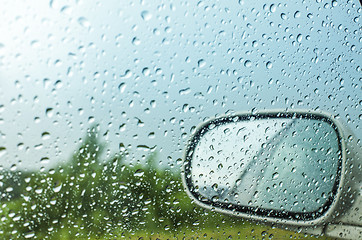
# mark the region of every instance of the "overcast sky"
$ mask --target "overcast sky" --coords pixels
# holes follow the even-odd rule
[[[164,164],[176,162],[182,155],[185,143],[194,127],[207,118],[226,113],[256,109],[293,108],[318,109],[337,114],[347,122],[359,139],[362,135],[360,126],[361,116],[361,23],[358,2],[333,4],[312,2],[307,4],[291,1],[273,4],[268,1],[219,1],[188,2],[170,1],[16,1],[4,0],[0,12],[0,100],[0,164],[6,168],[16,164],[19,168],[38,169],[42,166],[49,167],[68,159],[92,123],[99,123],[102,138],[107,144],[107,152],[111,155],[120,151],[119,145],[124,144],[131,154],[130,159],[135,161],[153,150],[160,153],[160,159]]]

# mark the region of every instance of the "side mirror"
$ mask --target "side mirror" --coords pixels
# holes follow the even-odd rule
[[[361,174],[362,156],[361,149],[353,135],[343,123],[327,113],[307,111],[268,111],[255,114],[244,113],[212,119],[200,125],[191,138],[185,150],[183,170],[183,182],[188,194],[198,205],[223,213],[246,218],[317,235],[324,234],[328,236],[352,239],[362,239],[362,207],[361,188],[362,178]]]

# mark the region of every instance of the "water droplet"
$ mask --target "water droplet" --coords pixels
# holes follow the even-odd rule
[[[32,46],[30,47],[36,48],[40,47],[40,44],[38,40],[33,40],[34,41],[31,41],[30,45]]]
[[[37,144],[33,146],[35,147],[34,148],[37,150],[39,150],[43,148],[43,144]]]
[[[58,3],[59,4],[57,0],[51,0],[49,1],[49,5],[51,8],[55,8],[58,7]]]
[[[29,232],[28,232],[23,236],[27,239],[32,238],[35,236],[35,232],[33,231]]]
[[[121,124],[119,128],[119,131],[122,132],[126,130],[126,124],[124,123],[125,124]]]
[[[46,78],[44,78],[43,81],[44,88],[48,88],[48,87],[50,84],[50,79]]]
[[[58,89],[62,88],[63,84],[61,80],[57,80],[54,85],[56,89]]]
[[[198,67],[201,68],[205,67],[206,65],[206,63],[204,59],[200,59],[198,62]]]
[[[251,65],[252,65],[250,60],[246,60],[244,63],[244,66],[247,67],[251,67]]]
[[[137,121],[137,126],[142,127],[144,126],[144,122],[140,119],[139,118],[135,118]]]
[[[54,65],[57,67],[60,67],[62,65],[62,61],[59,59],[58,59],[54,61]]]
[[[301,15],[300,11],[296,11],[294,14],[294,18],[299,18]]]
[[[155,134],[156,133],[152,132],[148,134],[148,136],[150,139],[154,139],[155,138]]]
[[[49,158],[48,157],[44,157],[40,159],[40,162],[44,164],[50,163],[49,162]]]
[[[17,165],[15,164],[13,164],[10,168],[11,171],[16,171],[17,169]]]
[[[279,177],[279,173],[277,172],[276,172],[272,175],[272,179],[275,180]]]
[[[44,191],[43,190],[42,188],[37,188],[39,189],[35,189],[35,193],[40,194]]]
[[[65,6],[61,8],[60,12],[65,14],[70,15],[72,11],[72,8],[69,6]]]
[[[53,188],[53,190],[56,194],[57,193],[61,190],[62,186],[61,182],[60,184],[59,184]]]
[[[274,13],[276,10],[276,5],[274,4],[273,3],[270,7],[270,12]]]
[[[150,105],[152,108],[156,108],[156,104],[157,105],[155,100],[151,100],[150,103]]]
[[[150,69],[146,67],[147,68],[145,68],[142,70],[142,74],[145,76],[149,76],[150,74]]]
[[[46,116],[50,118],[53,116],[53,108],[47,108],[45,112],[46,112]]]
[[[90,27],[90,23],[85,17],[81,17],[79,18],[78,19],[78,23],[82,26],[86,28],[89,28]]]
[[[150,147],[146,145],[137,145],[137,150],[149,151],[150,149]]]
[[[189,88],[184,88],[186,89],[181,89],[179,92],[180,95],[186,95],[190,93],[191,91],[191,89]]]
[[[45,140],[49,139],[50,137],[50,133],[48,132],[43,132],[41,135],[42,139]]]
[[[141,169],[140,169],[136,170],[136,172],[134,174],[135,177],[140,177],[144,175],[146,173]]]
[[[186,113],[189,109],[189,108],[188,104],[184,104],[182,108],[182,111]]]
[[[266,64],[266,68],[269,69],[273,68],[272,67],[272,64],[269,60]]]
[[[125,90],[127,86],[125,82],[122,82],[118,87],[118,88],[120,92],[120,93],[124,93]]]
[[[88,123],[90,123],[90,124],[94,122],[95,121],[95,117],[94,116],[90,116],[88,119]]]
[[[148,11],[144,10],[146,11],[142,11],[141,14],[141,16],[143,20],[148,21],[152,18],[152,14]]]
[[[127,79],[131,77],[132,76],[132,72],[128,69],[127,69],[124,74],[125,75],[121,75],[120,78],[123,79]]]
[[[199,220],[197,220],[191,224],[195,225],[193,226],[198,226],[200,224]]]
[[[298,34],[296,40],[298,40],[296,41],[300,43],[301,42],[303,37],[302,34]]]
[[[140,39],[136,37],[135,36],[132,40],[132,44],[136,46],[140,45],[141,43]]]
[[[6,154],[6,147],[0,146],[0,157],[1,157]]]

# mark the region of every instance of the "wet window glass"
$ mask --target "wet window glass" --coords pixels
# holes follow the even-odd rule
[[[0,239],[74,239],[205,238],[268,238],[281,239],[293,237],[311,239],[310,235],[267,226],[199,207],[187,197],[181,179],[182,155],[187,142],[199,123],[216,116],[244,111],[255,112],[270,109],[306,109],[327,111],[344,120],[360,140],[362,136],[361,125],[361,4],[356,0],[334,1],[167,1],[159,0],[121,1],[47,0],[41,1],[3,0],[0,11]],[[328,135],[321,131],[318,138],[328,142]],[[335,166],[329,166],[328,174],[334,176]],[[264,172],[268,176],[273,174],[271,169]],[[282,148],[277,154],[287,154]]]

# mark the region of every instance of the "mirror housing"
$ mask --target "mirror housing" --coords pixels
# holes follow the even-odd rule
[[[362,211],[361,185],[362,181],[361,171],[362,159],[362,152],[357,140],[347,126],[342,121],[330,114],[323,112],[299,110],[287,111],[272,110],[254,113],[242,113],[214,118],[199,125],[190,139],[184,153],[184,161],[182,173],[182,178],[186,191],[191,199],[200,206],[223,213],[275,225],[293,230],[293,229],[317,235],[324,234],[335,237],[353,238],[362,234],[362,225],[361,221]],[[335,131],[327,130],[334,133],[338,148],[328,152],[338,153],[338,157],[326,157],[321,162],[320,169],[323,170],[332,164],[336,166],[325,177],[333,172],[333,186],[329,183],[329,190],[324,205],[316,209],[306,210],[306,208],[299,209],[285,203],[273,208],[265,202],[265,199],[260,200],[260,191],[254,191],[258,193],[252,196],[256,201],[237,199],[233,196],[236,184],[225,181],[230,186],[222,186],[220,179],[236,181],[244,185],[244,191],[239,191],[237,195],[245,195],[250,189],[255,190],[257,185],[264,185],[272,182],[272,177],[266,177],[271,165],[274,172],[275,162],[280,163],[282,158],[276,158],[271,156],[281,156],[273,153],[285,142],[289,141],[289,145],[284,143],[284,147],[298,155],[308,155],[309,162],[297,158],[292,165],[303,163],[313,164],[314,159],[307,145],[304,145],[304,153],[300,154],[301,148],[289,148],[297,139],[290,138],[284,141],[289,136],[298,135],[297,127],[309,122],[317,124],[325,123]],[[315,180],[318,176],[316,173],[312,179],[320,185],[310,191],[316,193],[321,188],[325,190],[328,182]],[[231,137],[226,134],[232,124],[231,132],[242,131],[250,134],[240,135],[240,141],[236,141],[236,134]],[[209,160],[212,154],[206,155],[213,151],[218,152],[226,151],[217,161]],[[233,164],[226,165],[229,172],[219,169],[225,159],[230,162],[229,156],[235,158]],[[296,173],[290,171],[290,174],[284,174],[284,180],[292,181]],[[249,172],[262,172],[265,176],[253,177]],[[274,195],[274,202],[279,202],[278,196],[284,196],[281,191]],[[207,174],[211,171],[214,177],[217,171],[219,182],[213,184],[216,178]],[[301,138],[311,146],[320,144],[312,141],[305,141],[305,136]],[[310,130],[308,139],[312,139],[317,135],[318,129],[314,135]],[[331,141],[323,143],[324,138],[318,139],[322,144],[331,145]],[[279,169],[284,169],[288,165],[279,165]],[[219,144],[228,141],[231,146]],[[249,140],[244,136],[254,137],[253,141]],[[295,197],[300,199],[303,195],[294,194]],[[240,152],[244,152],[243,161],[240,157]],[[214,145],[219,145],[219,151],[215,150]],[[293,188],[290,187],[284,191],[290,192]],[[287,128],[294,128],[296,134]],[[304,131],[299,130],[300,137]],[[260,150],[254,146],[260,146]],[[266,188],[260,188],[263,192]],[[241,162],[240,167],[237,161]],[[260,131],[257,126],[264,131]],[[209,151],[208,146],[212,146]],[[264,169],[259,167],[264,165]],[[245,177],[248,173],[250,177]],[[236,179],[235,175],[240,175]],[[303,185],[302,181],[298,182]]]

